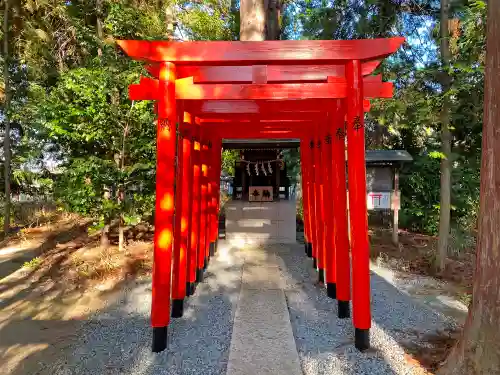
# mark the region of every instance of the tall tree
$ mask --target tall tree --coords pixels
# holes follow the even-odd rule
[[[283,0],[240,0],[240,40],[245,41],[279,40],[281,36],[281,23]]]
[[[451,57],[449,39],[449,22],[450,0],[441,0],[440,27],[440,48],[442,68],[441,77],[442,98],[441,119],[441,148],[442,154],[441,159],[440,198],[440,215],[439,228],[438,251],[436,261],[436,266],[438,270],[444,270],[448,249],[448,241],[450,229],[451,197],[451,145],[450,122],[450,104],[449,93],[451,86],[451,81],[449,73],[450,63]]]
[[[439,372],[440,375],[489,375],[500,374],[500,343],[498,339],[500,335],[500,275],[499,271],[500,265],[500,133],[497,128],[500,121],[500,107],[498,103],[500,92],[500,16],[500,0],[488,0],[488,14],[485,83],[484,114],[482,140],[482,152],[479,225],[477,249],[476,271],[474,281],[472,301],[462,337]]]
[[[279,40],[281,35],[281,22],[282,0],[266,0],[265,2],[267,6],[266,13],[267,13],[266,22],[266,40]]]
[[[240,41],[261,41],[266,39],[266,21],[267,15],[264,0],[240,0]]]
[[[4,143],[3,147],[4,157],[4,224],[3,228],[5,237],[7,236],[10,228],[11,184],[10,186],[11,174],[10,170],[11,164],[10,125],[9,115],[11,95],[10,88],[10,74],[9,70],[10,64],[9,39],[9,30],[10,0],[4,0],[4,7],[3,34],[4,83],[4,104],[3,108],[4,126]]]

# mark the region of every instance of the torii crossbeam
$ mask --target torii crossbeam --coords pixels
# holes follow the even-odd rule
[[[404,41],[404,37],[382,39],[317,41],[203,42],[183,42],[122,40],[117,43],[132,58],[144,61],[151,77],[142,77],[139,83],[130,86],[130,98],[136,100],[155,100],[158,117],[157,139],[156,202],[152,301],[153,351],[158,352],[166,348],[169,317],[182,317],[184,298],[194,293],[196,283],[203,281],[203,272],[216,247],[217,240],[222,138],[300,138],[300,145],[306,248],[307,255],[313,258],[319,280],[326,283],[328,297],[337,298],[339,319],[350,317],[351,277],[352,269],[352,306],[356,348],[363,350],[369,348],[369,330],[371,326],[368,230],[366,192],[364,113],[370,109],[369,98],[392,98],[393,84],[382,81],[381,75],[371,75],[383,59],[395,52]],[[348,158],[347,167],[348,193],[346,189],[346,143]]]

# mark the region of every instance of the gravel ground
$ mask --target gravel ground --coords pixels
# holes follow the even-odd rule
[[[326,296],[326,290],[316,285],[317,275],[312,268],[312,260],[304,258],[303,245],[293,246],[273,246],[273,250],[282,260],[282,275],[285,281],[285,292],[288,303],[292,326],[303,371],[305,375],[327,374],[331,375],[344,374],[372,375],[383,374],[413,374],[415,369],[405,361],[405,355],[401,345],[414,339],[419,335],[453,326],[453,321],[417,303],[380,277],[372,273],[371,279],[372,299],[372,312],[371,349],[367,352],[361,353],[355,349],[353,344],[354,330],[350,319],[343,320],[337,319],[337,303]]]
[[[197,287],[195,296],[186,300],[183,319],[174,319],[169,327],[169,342],[167,351],[157,354],[151,353],[151,329],[149,323],[151,295],[150,279],[138,282],[124,290],[120,298],[107,308],[89,319],[79,334],[79,340],[71,345],[64,358],[39,373],[54,375],[92,374],[107,375],[117,374],[134,375],[222,375],[226,372],[234,315],[241,285],[242,260],[229,254],[220,254],[219,258],[212,260],[205,274],[205,281]]]
[[[151,331],[149,324],[150,302],[150,280],[142,280],[127,288],[118,299],[86,322],[76,341],[71,344],[64,357],[57,363],[48,365],[40,374],[61,375],[71,374],[180,375],[225,375],[228,361],[234,314],[241,286],[242,262],[234,250],[226,251],[222,249],[209,266],[204,283],[199,285],[195,295],[186,301],[184,318],[174,320],[169,329],[169,350],[155,355],[150,351]],[[372,299],[373,327],[371,331],[372,350],[362,354],[355,350],[353,344],[353,330],[351,320],[338,320],[336,302],[327,297],[325,290],[315,285],[316,275],[312,268],[312,262],[304,256],[303,245],[283,246],[276,245],[267,247],[268,252],[274,252],[279,259],[294,336],[304,375],[368,374],[373,375],[413,374],[412,366],[405,362],[401,344],[419,334],[449,327],[453,322],[414,301],[377,275],[372,275]]]

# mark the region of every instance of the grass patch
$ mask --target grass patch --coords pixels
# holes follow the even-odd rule
[[[42,259],[40,257],[36,257],[28,261],[23,264],[23,267],[27,269],[34,270],[38,268],[41,264],[42,263]]]

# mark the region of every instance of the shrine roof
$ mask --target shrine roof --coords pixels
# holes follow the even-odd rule
[[[185,42],[130,40],[117,40],[118,44],[126,54],[135,59],[153,62],[159,62],[166,61],[181,65],[245,65],[268,64],[293,64],[297,65],[306,64],[326,64],[334,62],[344,62],[350,60],[370,61],[384,58],[395,52],[406,39],[402,37],[350,40],[295,40],[273,41],[197,41]]]
[[[408,162],[413,160],[412,156],[408,152],[404,150],[366,150],[366,163],[393,162]]]
[[[222,144],[224,149],[272,149],[291,148],[295,148],[299,147],[300,143],[300,139],[276,139],[268,138],[266,139],[223,139]]]

